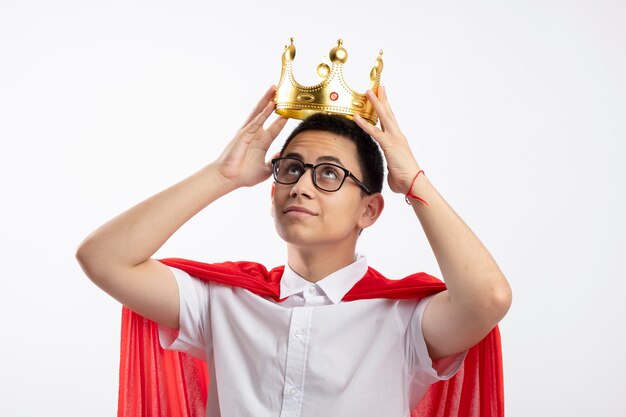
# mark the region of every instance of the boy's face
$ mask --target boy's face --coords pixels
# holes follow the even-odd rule
[[[346,244],[346,239],[351,239],[355,242],[361,229],[370,225],[369,220],[364,218],[368,209],[367,199],[372,196],[364,196],[358,185],[348,177],[340,189],[334,192],[325,192],[315,187],[312,179],[311,168],[307,168],[296,184],[287,185],[275,183],[272,195],[272,213],[279,236],[288,243],[304,247],[329,246]],[[306,131],[299,134],[292,140],[284,151],[282,157],[294,157],[308,164],[317,164],[323,162],[330,162],[342,166],[350,171],[359,179],[363,178],[357,155],[356,145],[349,139],[333,133],[321,131]]]

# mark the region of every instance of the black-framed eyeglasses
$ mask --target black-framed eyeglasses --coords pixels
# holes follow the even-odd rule
[[[314,184],[318,189],[328,192],[333,192],[337,191],[341,188],[347,177],[351,178],[362,190],[368,194],[373,194],[370,190],[348,170],[341,166],[331,163],[307,164],[298,159],[290,157],[277,158],[272,160],[273,176],[277,183],[288,185],[297,183],[307,168],[311,168],[312,178]]]

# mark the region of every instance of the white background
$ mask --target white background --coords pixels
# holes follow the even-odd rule
[[[219,154],[268,85],[278,81],[283,46],[296,37],[296,75],[303,84],[315,82],[314,69],[341,36],[350,55],[345,69],[353,88],[364,91],[378,49],[384,49],[385,67],[382,76],[399,121],[427,175],[491,251],[513,286],[515,303],[502,323],[507,416],[625,416],[626,331],[624,294],[626,275],[624,139],[626,135],[626,3],[621,1],[329,2],[263,2],[63,1],[3,1],[0,5],[0,254],[2,258],[0,372],[0,416],[113,416],[116,408],[120,306],[85,278],[74,258],[75,248],[88,233],[123,210],[196,171]],[[183,227],[157,254],[208,261],[257,260],[273,267],[284,262],[284,245],[275,235],[269,212],[269,181],[254,188],[239,190],[215,203]],[[362,236],[359,249],[376,269],[396,278],[419,270],[440,274],[414,215],[401,196],[384,189],[387,207],[380,221]]]

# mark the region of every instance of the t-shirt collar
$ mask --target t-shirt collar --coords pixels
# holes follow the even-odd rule
[[[345,295],[365,274],[368,268],[366,257],[358,253],[354,262],[341,269],[330,274],[316,283],[309,282],[292,270],[288,263],[285,267],[283,275],[280,284],[280,299],[286,298],[292,295],[302,293],[304,289],[312,285],[316,285],[323,291],[333,304],[337,304]]]

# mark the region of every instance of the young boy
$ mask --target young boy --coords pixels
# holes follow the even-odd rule
[[[159,324],[160,340],[164,347],[184,351],[207,362],[211,382],[206,416],[408,416],[432,382],[452,377],[461,365],[466,351],[486,336],[506,313],[512,300],[509,284],[484,246],[441,197],[419,167],[395,119],[382,85],[375,96],[370,90],[367,94],[381,120],[381,130],[356,116],[354,122],[339,116],[315,115],[298,126],[286,142],[278,158],[267,164],[267,150],[287,121],[279,117],[265,129],[264,124],[274,109],[274,86],[267,91],[221,156],[192,176],[137,205],[96,230],[80,246],[76,256],[87,275],[107,293],[137,313]],[[182,270],[150,258],[179,227],[218,198],[238,188],[258,184],[273,175],[272,214],[278,234],[287,244],[288,256],[276,298],[259,295],[238,286],[196,279]],[[356,255],[356,244],[361,231],[375,223],[383,209],[383,162],[377,143],[387,161],[390,190],[406,195],[426,234],[442,272],[447,289],[427,298],[415,299],[376,298],[347,301],[356,284],[371,271],[364,257]],[[251,265],[236,265],[246,274]]]

